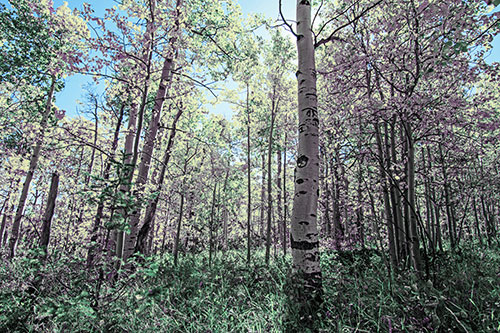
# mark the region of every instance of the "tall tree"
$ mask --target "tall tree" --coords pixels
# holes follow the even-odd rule
[[[293,266],[295,271],[302,275],[298,301],[304,310],[311,309],[315,311],[322,300],[322,282],[319,251],[319,241],[317,223],[317,209],[319,186],[319,122],[317,106],[316,75],[315,59],[311,17],[311,2],[307,0],[297,0],[297,36],[298,68],[297,72],[298,92],[299,133],[295,179],[295,188],[291,221],[291,233],[290,238],[293,260]]]
[[[56,79],[54,76],[48,94],[45,110],[40,125],[41,128],[31,156],[28,172],[25,178],[22,190],[17,207],[15,217],[12,226],[11,236],[9,242],[9,257],[12,258],[15,256],[17,246],[20,234],[21,218],[22,220],[23,213],[28,195],[29,188],[40,156],[40,152],[42,147],[48,120],[52,110],[52,100],[54,93],[56,83]]]

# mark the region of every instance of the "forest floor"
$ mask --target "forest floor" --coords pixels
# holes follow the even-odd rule
[[[54,253],[43,264],[33,249],[12,262],[3,261],[0,267],[0,332],[261,332],[308,332],[301,325],[303,318],[294,314],[287,295],[291,294],[288,280],[291,257],[277,257],[267,269],[262,252],[254,253],[253,261],[259,264],[245,265],[243,252],[233,251],[218,254],[211,268],[208,267],[208,253],[181,255],[179,266],[173,267],[171,255],[143,259],[132,273],[122,274],[114,283],[105,272],[110,271],[104,262],[88,271],[82,258]],[[480,246],[474,247],[464,247],[453,253],[449,251],[438,253],[430,262],[428,280],[421,282],[408,272],[388,274],[386,259],[375,250],[340,252],[323,249],[321,256],[323,272],[324,304],[315,321],[318,332],[500,332],[500,250]]]

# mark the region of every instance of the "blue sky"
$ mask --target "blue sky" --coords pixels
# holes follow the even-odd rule
[[[81,75],[74,75],[67,78],[65,89],[56,95],[56,105],[61,109],[66,110],[68,116],[75,116],[79,107],[76,100],[84,100],[84,86],[91,82],[91,78]],[[261,13],[270,18],[277,19],[279,15],[278,6],[278,0],[240,0],[239,3],[242,9],[244,15],[255,13]],[[87,2],[91,4],[97,14],[104,13],[104,9],[111,7],[117,3],[112,0],[67,0],[69,8],[81,8],[83,2]],[[500,61],[500,35],[493,40],[493,48],[487,60],[490,63],[494,61]],[[283,0],[283,10],[286,17],[293,20],[295,17],[295,0]],[[224,103],[214,106],[210,106],[212,112],[223,114],[226,118],[230,118],[233,113],[229,104]],[[53,0],[56,7],[63,4],[64,0]],[[227,83],[231,88],[235,88],[235,85],[230,79]],[[0,3],[7,3],[7,0],[0,0]]]
[[[88,83],[92,82],[92,78],[77,74],[66,78],[66,84],[65,89],[56,95],[56,105],[61,109],[66,110],[68,116],[75,116],[79,107],[76,100],[83,100],[85,92],[84,88]],[[278,18],[279,13],[278,8],[278,0],[240,0],[239,3],[242,9],[244,15],[255,13],[260,13],[264,14],[268,17],[274,19]],[[111,7],[117,4],[111,0],[103,0],[99,1],[93,0],[67,0],[69,8],[81,8],[83,2],[90,3],[97,14],[104,13],[104,9]],[[230,118],[233,113],[228,103],[221,103],[215,106],[210,106],[212,112],[223,114],[226,118]],[[293,19],[295,16],[295,1],[285,0],[283,3],[283,10],[287,18]],[[55,7],[62,5],[64,0],[54,0]],[[230,79],[227,83],[233,88],[237,87]],[[1,3],[7,0],[0,0]]]

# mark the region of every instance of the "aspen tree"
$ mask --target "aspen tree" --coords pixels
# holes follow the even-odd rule
[[[317,209],[319,186],[318,182],[319,176],[319,122],[317,106],[316,73],[313,38],[311,27],[311,2],[307,0],[297,0],[297,34],[298,68],[297,74],[298,88],[299,134],[298,147],[298,155],[295,178],[295,190],[291,220],[291,234],[290,238],[293,260],[293,269],[302,276],[299,297],[302,306],[314,308],[321,302],[322,280],[319,253],[319,246],[317,224]]]

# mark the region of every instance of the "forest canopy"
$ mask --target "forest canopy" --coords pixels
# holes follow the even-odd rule
[[[0,4],[0,331],[205,332],[331,332],[335,331],[486,332],[500,330],[499,218],[500,180],[500,63],[490,59],[500,52],[491,46],[500,29],[499,1],[429,0],[392,0],[296,1],[296,17],[287,17],[280,0],[275,13],[244,15],[237,0],[119,0],[103,10],[91,3],[54,5],[53,0],[8,0]],[[79,97],[77,112],[60,108],[58,98]],[[67,86],[74,77],[87,82],[81,92]]]

